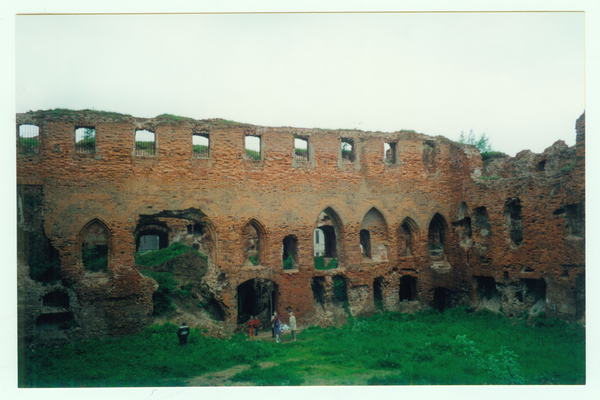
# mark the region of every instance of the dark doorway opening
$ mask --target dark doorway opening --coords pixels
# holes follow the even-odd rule
[[[417,281],[415,277],[405,275],[400,278],[400,301],[406,300],[411,301],[416,300],[417,296],[416,297],[417,291]]]
[[[434,308],[441,312],[450,307],[451,303],[452,292],[446,288],[440,287],[436,287],[434,294]]]
[[[238,309],[238,323],[244,323],[252,316],[257,316],[264,327],[270,325],[270,317],[275,309],[277,293],[277,285],[272,281],[264,279],[251,279],[239,285],[237,289]]]
[[[66,330],[67,330],[73,327],[74,320],[74,316],[72,312],[63,312],[61,313],[54,313],[42,314],[37,317],[36,322],[36,327],[39,329]]]

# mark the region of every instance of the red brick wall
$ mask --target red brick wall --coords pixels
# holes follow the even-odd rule
[[[356,314],[373,312],[373,279],[383,277],[387,309],[400,309],[397,293],[402,273],[417,278],[418,307],[434,306],[434,289],[442,286],[456,294],[455,304],[478,305],[474,276],[493,277],[497,284],[510,284],[523,279],[544,279],[547,289],[547,313],[570,319],[578,315],[575,281],[585,268],[583,238],[566,238],[564,215],[555,211],[568,204],[584,204],[584,121],[579,122],[578,144],[574,150],[559,142],[540,155],[522,151],[515,158],[501,157],[484,166],[478,151],[471,146],[461,145],[440,136],[432,137],[410,131],[389,133],[357,131],[259,127],[216,120],[185,120],[173,122],[165,118],[145,119],[85,111],[57,113],[41,111],[17,115],[17,123],[40,125],[40,152],[35,155],[18,155],[18,185],[41,184],[44,190],[44,226],[46,234],[61,253],[63,277],[77,283],[86,277],[80,257],[80,232],[89,221],[97,217],[108,226],[111,246],[108,269],[109,288],[101,296],[124,296],[139,293],[144,286],[134,266],[135,230],[140,217],[191,209],[211,230],[210,274],[224,273],[229,285],[217,294],[228,310],[227,323],[236,323],[236,287],[250,278],[272,279],[279,286],[278,309],[293,308],[300,324],[313,318],[315,311],[310,284],[312,277],[342,275],[349,281],[348,289],[368,287],[368,298],[349,304]],[[340,217],[340,240],[339,268],[333,271],[315,271],[313,264],[313,230],[317,227],[319,214],[329,206]],[[387,231],[378,228],[371,231],[371,242],[387,245],[387,261],[361,260],[359,233],[365,214],[374,207],[383,217]],[[432,269],[428,248],[429,222],[439,212],[447,225],[444,250],[449,270]],[[261,262],[259,267],[243,267],[242,227],[252,218],[261,225]],[[507,198],[518,197],[522,208],[524,240],[520,247],[511,245],[503,208]],[[95,126],[97,152],[93,155],[76,154],[74,142],[75,126]],[[152,157],[134,155],[134,130],[149,129],[156,133],[157,153]],[[282,271],[281,244],[287,234],[298,238],[298,269]],[[192,131],[210,131],[210,159],[192,158]],[[261,161],[245,160],[244,135],[261,135]],[[310,162],[293,162],[294,133],[309,139]],[[406,256],[401,222],[409,216],[417,227],[413,240],[413,256]],[[482,238],[473,218],[476,207],[486,207],[491,234]],[[465,226],[455,224],[465,213],[463,201],[472,223],[472,243],[460,243],[459,233]],[[354,139],[356,162],[342,162],[340,138]],[[383,158],[383,142],[397,143],[398,163],[389,165]],[[107,313],[126,322],[126,315],[109,307]],[[539,162],[544,159],[546,164],[540,172]]]

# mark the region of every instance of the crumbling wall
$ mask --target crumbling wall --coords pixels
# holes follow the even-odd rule
[[[149,119],[102,112],[57,110],[17,114],[17,123],[39,126],[39,146],[32,152],[17,155],[19,192],[39,191],[37,213],[28,213],[19,199],[19,286],[21,327],[28,338],[38,337],[34,321],[42,312],[37,305],[45,295],[24,271],[31,266],[36,255],[32,243],[45,243],[48,261],[60,261],[57,289],[69,298],[72,326],[65,335],[73,338],[122,334],[141,330],[150,320],[155,282],[139,274],[134,261],[140,232],[155,232],[164,246],[179,241],[195,247],[208,257],[201,285],[223,312],[224,325],[234,331],[240,322],[239,288],[247,281],[273,282],[272,310],[293,310],[301,327],[313,323],[333,323],[348,312],[363,315],[384,309],[410,311],[431,307],[442,309],[466,303],[477,307],[496,304],[495,296],[481,298],[480,285],[493,279],[504,311],[517,315],[519,310],[540,311],[539,299],[517,301],[521,280],[545,281],[544,313],[568,319],[581,318],[584,312],[585,180],[584,116],[577,123],[577,145],[571,148],[559,141],[540,155],[524,151],[513,158],[506,156],[482,158],[473,146],[458,144],[439,136],[435,138],[411,131],[389,133],[333,130],[261,127],[220,120],[195,120],[165,116]],[[88,271],[81,257],[88,226],[98,221],[108,246],[106,270]],[[315,270],[315,232],[322,228],[328,258],[338,261],[335,270]],[[79,152],[75,143],[75,129],[80,126],[95,128],[95,151]],[[154,131],[154,150],[136,151],[136,130]],[[260,137],[261,149],[258,159],[247,155],[244,142],[247,135]],[[332,296],[336,275],[346,282],[347,300],[335,302]],[[209,148],[199,157],[191,139],[199,132],[210,137]],[[295,158],[294,137],[307,140],[308,160]],[[294,252],[292,269],[284,269],[284,253]],[[393,146],[394,158],[384,158],[385,143]],[[342,151],[342,142],[352,143],[351,156]],[[33,225],[37,225],[35,236],[28,233]],[[257,254],[259,263],[247,262]],[[322,286],[314,295],[314,282]]]

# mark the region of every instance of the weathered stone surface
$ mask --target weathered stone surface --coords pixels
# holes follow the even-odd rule
[[[585,230],[585,116],[577,120],[577,145],[568,148],[561,140],[538,155],[525,150],[513,158],[501,155],[483,160],[474,147],[409,131],[388,133],[336,130],[261,127],[224,121],[161,118],[147,119],[88,111],[74,112],[37,111],[17,115],[17,124],[34,124],[40,127],[39,153],[18,155],[19,297],[20,336],[29,340],[53,337],[74,339],[137,332],[151,322],[154,281],[141,275],[133,262],[139,235],[151,234],[168,244],[178,241],[193,245],[208,256],[200,288],[216,302],[224,314],[224,324],[232,332],[241,322],[239,297],[256,298],[238,289],[247,281],[272,282],[272,288],[259,311],[264,326],[272,310],[294,310],[300,327],[315,323],[330,324],[346,311],[334,302],[333,278],[340,275],[346,283],[350,312],[362,315],[376,312],[374,286],[386,309],[412,311],[429,307],[444,308],[461,304],[498,310],[514,316],[544,311],[548,315],[572,320],[584,316]],[[87,272],[81,255],[91,223],[93,235],[107,235],[93,242],[108,247],[107,272]],[[339,265],[332,271],[314,269],[314,229],[321,227]],[[46,286],[29,278],[29,266],[41,259],[60,261],[62,279]],[[74,130],[79,126],[94,127],[96,138],[94,154],[77,153]],[[154,155],[135,154],[135,130],[144,128],[157,134]],[[194,156],[191,140],[194,132],[210,135],[210,157]],[[244,136],[261,136],[261,160],[253,161],[245,154]],[[294,136],[308,140],[308,160],[294,158]],[[44,309],[42,302],[50,289],[59,292],[45,299],[62,299],[62,308]],[[341,155],[341,140],[353,143],[354,161]],[[321,304],[310,286],[316,279],[324,285]],[[283,253],[293,255],[293,269],[283,270]],[[255,267],[248,259],[256,254],[259,261]],[[385,155],[384,143],[396,144]]]

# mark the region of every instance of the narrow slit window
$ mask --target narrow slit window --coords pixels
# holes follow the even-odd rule
[[[355,154],[354,141],[351,139],[342,139],[341,142],[341,150],[342,158],[343,162],[346,162],[351,163],[355,161]]]
[[[96,131],[94,127],[80,127],[75,130],[75,142],[76,152],[82,154],[94,154],[96,147]]]
[[[245,138],[245,150],[247,159],[254,161],[261,161],[261,140],[260,136],[256,136],[246,135]]]
[[[209,142],[210,144],[209,135],[206,131],[202,133],[193,133],[193,156],[197,158],[209,158]]]
[[[384,143],[384,159],[386,164],[391,165],[396,164],[396,143]]]
[[[19,137],[18,148],[19,154],[37,154],[39,151],[39,127],[35,125],[19,125]]]
[[[156,146],[155,139],[155,133],[148,130],[137,130],[135,134],[135,151],[136,155],[147,156],[151,156],[155,155]]]
[[[300,138],[295,138],[294,141],[294,145],[295,147],[294,152],[294,156],[296,161],[304,162],[309,160],[308,147],[308,142],[306,139]]]

